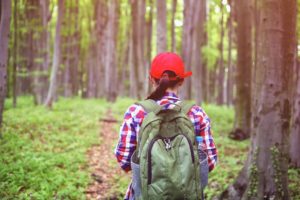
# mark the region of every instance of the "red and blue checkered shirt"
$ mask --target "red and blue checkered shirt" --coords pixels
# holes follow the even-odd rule
[[[127,110],[124,116],[124,120],[120,128],[120,134],[118,143],[115,150],[115,154],[118,161],[122,169],[127,172],[131,170],[130,161],[131,161],[131,157],[136,148],[137,143],[138,133],[144,118],[147,114],[141,105],[133,104]],[[215,167],[217,160],[217,152],[211,132],[210,119],[201,107],[194,105],[187,114],[191,120],[194,126],[195,130],[195,135],[203,137],[203,141],[208,158],[209,169],[210,171]],[[163,106],[163,109],[168,109],[172,107],[174,103],[179,103],[180,99],[173,93],[167,92],[162,99],[156,101],[156,103]],[[133,192],[134,192],[130,184],[126,193],[125,200],[134,199]]]

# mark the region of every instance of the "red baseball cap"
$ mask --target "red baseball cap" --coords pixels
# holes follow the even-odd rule
[[[183,61],[177,54],[169,52],[165,52],[157,55],[153,60],[151,65],[150,74],[153,77],[159,79],[162,77],[164,71],[169,70],[169,71],[173,71],[177,76],[181,78],[185,78],[192,75],[192,72],[190,71],[185,72],[185,67]]]

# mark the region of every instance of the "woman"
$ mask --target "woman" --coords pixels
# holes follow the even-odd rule
[[[180,102],[178,95],[178,90],[183,83],[185,78],[192,75],[192,72],[184,72],[184,65],[182,59],[174,53],[166,52],[167,53],[162,53],[156,56],[152,62],[150,72],[150,80],[155,89],[147,99],[153,99],[158,105],[162,105],[164,109],[168,109]],[[139,130],[144,119],[147,114],[143,107],[137,104],[133,104],[126,111],[123,122],[120,129],[120,136],[115,152],[118,161],[122,169],[127,172],[131,170],[130,161],[131,161],[131,157],[136,148]],[[217,161],[217,152],[211,132],[210,127],[210,120],[202,108],[196,105],[193,105],[187,114],[194,126],[195,134],[197,136],[201,136],[204,138],[203,143],[204,149],[208,156],[209,171],[213,170]],[[133,199],[133,190],[130,183],[126,194],[125,199]]]

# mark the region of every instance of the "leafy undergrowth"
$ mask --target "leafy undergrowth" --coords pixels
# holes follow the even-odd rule
[[[209,184],[205,190],[206,199],[214,199],[232,183],[242,168],[247,155],[248,150],[249,140],[239,142],[231,140],[227,136],[233,127],[234,119],[234,113],[233,108],[225,106],[220,106],[209,104],[201,105],[210,118],[214,139],[218,150],[218,162],[217,166],[209,175]],[[300,199],[300,190],[299,192],[300,184],[300,169],[289,169],[289,184],[290,194],[293,199]],[[125,111],[134,101],[128,98],[121,98],[113,105],[113,112],[118,120],[121,121]],[[116,187],[112,188],[119,193],[126,191],[130,179],[127,177],[115,177]],[[116,130],[117,132],[120,126],[116,126]]]
[[[103,113],[107,110],[108,104],[102,100],[61,99],[54,106],[53,110],[48,110],[41,106],[34,107],[31,97],[23,97],[18,99],[18,104],[17,108],[12,108],[10,99],[6,100],[4,115],[3,132],[0,142],[0,195],[1,199],[85,199],[85,195],[84,191],[90,180],[88,167],[87,166],[86,150],[94,144],[99,144],[99,127],[98,120]]]
[[[127,98],[120,98],[113,106],[102,100],[61,99],[54,105],[54,109],[49,111],[42,106],[34,107],[30,97],[23,97],[18,99],[18,108],[12,108],[10,99],[6,101],[4,116],[3,137],[0,141],[0,199],[86,199],[84,191],[91,180],[86,154],[87,150],[93,145],[100,144],[98,119],[105,113],[110,105],[114,116],[119,122],[115,126],[115,134],[117,134],[125,111],[134,100]],[[232,108],[209,105],[202,105],[211,119],[213,134],[218,151],[219,159],[218,166],[209,174],[209,184],[205,191],[208,200],[218,196],[235,178],[242,167],[246,157],[249,141],[237,142],[228,139],[227,135],[233,124],[234,114]],[[289,186],[292,199],[300,199],[300,179],[300,169],[289,169]],[[130,180],[129,176],[120,176],[116,174],[112,177],[113,186],[108,193],[115,194],[123,196]],[[107,162],[112,166],[117,166],[116,159],[112,159]],[[115,146],[111,146],[112,153]]]

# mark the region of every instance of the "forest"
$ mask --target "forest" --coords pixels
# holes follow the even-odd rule
[[[192,71],[193,75],[185,80],[179,94],[181,99],[201,105],[211,119],[213,135],[218,152],[218,162],[216,167],[209,175],[208,185],[204,191],[206,199],[220,200],[257,199],[300,199],[300,57],[298,41],[300,42],[300,0],[251,0],[245,1],[223,0],[0,0],[0,199],[123,199],[132,174],[123,172],[117,162],[113,152],[119,136],[119,131],[126,109],[132,104],[147,97],[153,88],[148,79],[152,59],[161,52],[174,52],[182,57],[187,71]]]

